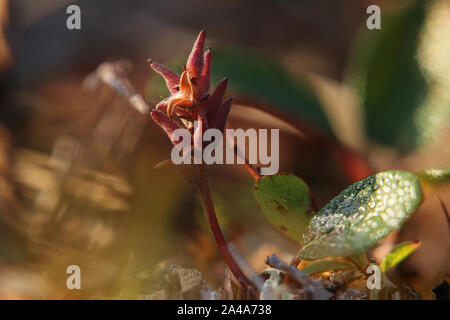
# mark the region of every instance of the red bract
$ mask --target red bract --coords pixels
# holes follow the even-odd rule
[[[219,83],[214,91],[211,96],[200,104],[198,108],[200,112],[201,111],[205,110],[209,122],[212,122],[215,117],[217,112],[221,106],[221,102],[224,96],[227,86],[228,80],[224,77]]]
[[[192,128],[194,121],[200,121],[204,124],[203,128],[215,128],[223,131],[231,105],[231,98],[222,104],[227,85],[227,79],[222,79],[217,86],[212,95],[209,95],[211,66],[212,62],[212,57],[210,49],[203,53],[206,36],[206,31],[202,30],[199,34],[187,61],[183,74],[179,75],[165,66],[152,60],[149,60],[151,67],[163,77],[171,95],[157,104],[156,109],[151,112],[153,120],[164,129],[169,138],[174,130],[181,127]],[[204,113],[201,119],[199,113]]]
[[[178,91],[178,87],[180,80],[180,76],[176,73],[163,65],[150,59],[149,62],[151,67],[157,72],[165,79],[167,88],[169,89],[170,93],[174,94]]]
[[[192,50],[187,61],[186,68],[188,72],[190,72],[192,78],[198,79],[199,78],[203,68],[203,53],[204,45],[206,38],[206,31],[202,30],[199,34],[195,42]]]
[[[216,128],[223,132],[225,127],[226,122],[232,103],[232,98],[230,98],[222,104],[218,110],[216,111],[215,116],[210,122],[212,124],[210,124],[212,128]]]
[[[180,128],[178,124],[170,119],[166,114],[158,110],[152,110],[151,112],[151,116],[155,123],[156,123],[163,129],[174,145],[175,145],[179,142],[171,140],[172,133],[177,129]]]
[[[209,92],[210,82],[210,75],[212,60],[211,50],[208,49],[205,53],[204,55],[203,68],[200,78],[198,81],[197,90],[197,96],[198,98],[202,98],[203,96]]]

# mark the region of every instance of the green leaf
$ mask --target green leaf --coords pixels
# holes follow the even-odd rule
[[[309,276],[309,275],[326,272],[327,271],[334,271],[350,269],[357,269],[355,265],[347,262],[332,260],[329,259],[325,260],[321,260],[313,262],[308,265],[304,268],[300,270]]]
[[[289,237],[295,241],[300,242],[311,218],[315,212],[311,207],[311,201],[309,188],[303,180],[296,176],[288,173],[279,173],[275,175],[262,177],[254,186],[254,196],[261,210],[266,217],[272,224]]]
[[[362,268],[367,268],[367,267],[369,264],[369,262],[365,253],[366,252],[357,252],[348,257],[352,260],[352,261]]]
[[[360,251],[366,250],[375,245],[378,241],[403,224],[410,214],[414,212],[422,200],[422,192],[420,184],[415,175],[407,171],[395,170],[381,172],[363,179],[353,184],[323,207],[310,221],[308,231],[304,236],[298,258],[312,260],[330,256],[348,256]]]
[[[450,168],[442,169],[433,168],[429,168],[424,171],[416,174],[419,179],[422,180],[429,182],[438,184],[441,183],[450,182]]]
[[[431,1],[427,13],[427,17],[420,38],[420,43],[417,57],[421,71],[427,79],[428,91],[425,99],[414,116],[419,133],[418,140],[420,144],[426,145],[439,143],[445,143],[445,133],[450,126],[450,96],[448,93],[450,90],[450,42],[441,40],[450,38],[450,8],[445,1]]]
[[[407,241],[399,244],[392,249],[384,258],[380,266],[381,270],[385,272],[399,264],[401,262],[414,252],[420,245],[420,241]]]
[[[308,84],[294,77],[285,70],[281,65],[270,59],[245,49],[227,46],[227,48],[212,48],[212,57],[211,90],[215,89],[213,85],[225,77],[229,78],[227,94],[276,108],[290,115],[298,117],[329,134],[333,135],[329,122],[316,95]],[[151,100],[158,100],[168,95],[168,91],[164,86],[164,80],[154,76],[148,85],[148,95]],[[185,62],[185,57],[180,58],[176,63],[170,64],[174,71],[180,72]]]
[[[426,81],[420,71],[418,62],[416,58],[420,31],[425,20],[426,1],[414,1],[412,4],[394,12],[384,14],[382,20],[382,28],[378,30],[368,30],[364,24],[361,34],[355,42],[346,77],[356,90],[362,101],[364,109],[366,127],[369,138],[379,143],[390,146],[394,146],[404,151],[408,151],[416,147],[419,134],[415,116],[427,93]]]

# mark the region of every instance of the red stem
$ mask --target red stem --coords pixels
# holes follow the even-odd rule
[[[261,178],[260,169],[250,164],[245,154],[240,151],[236,143],[235,143],[234,147],[235,153],[239,156],[241,156],[244,161],[244,166],[247,170],[252,176],[255,180],[256,181],[257,181]]]
[[[261,177],[260,172],[259,174],[259,169],[256,168],[250,164],[246,161],[244,164],[244,166],[250,174],[251,174],[255,181],[258,181]]]
[[[199,165],[201,180],[198,186],[206,214],[213,234],[220,251],[226,263],[235,277],[243,287],[250,291],[254,289],[254,286],[237,264],[230,252],[225,240],[217,219],[211,196],[209,177],[206,165],[204,164]]]

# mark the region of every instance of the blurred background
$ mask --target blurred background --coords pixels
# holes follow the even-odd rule
[[[450,1],[395,0],[303,1],[298,0],[164,1],[133,0],[129,1],[0,0],[0,299],[24,299],[165,298],[187,297],[165,289],[162,278],[168,282],[179,271],[168,267],[195,268],[203,274],[195,276],[212,289],[223,285],[225,265],[219,254],[203,212],[197,191],[169,170],[153,168],[157,163],[169,158],[171,144],[161,130],[146,116],[131,108],[127,101],[106,85],[93,87],[85,80],[104,61],[127,60],[129,80],[149,104],[155,104],[169,95],[162,79],[148,68],[147,58],[151,58],[180,71],[200,30],[206,28],[213,55],[213,85],[223,77],[229,77],[228,96],[235,97],[229,121],[231,127],[250,128],[280,128],[280,171],[292,171],[308,182],[320,208],[356,179],[373,172],[394,168],[420,171],[430,167],[450,167]],[[273,252],[288,261],[299,247],[269,224],[259,211],[252,195],[253,179],[242,166],[218,166],[211,169],[213,198],[226,237],[256,272],[264,271],[264,258]],[[450,208],[450,185],[426,185],[423,205],[402,230],[387,239],[371,253],[379,260],[397,242],[403,240],[421,240],[422,247],[395,270],[395,277],[412,285],[425,298],[433,298],[431,290],[448,277],[450,268],[450,234],[448,218],[439,204],[436,195]],[[71,264],[79,265],[82,273],[82,290],[67,290],[65,270]],[[368,30],[366,8],[373,3],[381,7],[381,30]],[[68,30],[66,7],[75,3],[81,8],[81,30]]]

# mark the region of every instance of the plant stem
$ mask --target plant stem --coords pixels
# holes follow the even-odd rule
[[[246,289],[248,293],[256,293],[256,289],[253,284],[242,271],[233,257],[227,245],[222,232],[220,228],[214,208],[211,196],[209,178],[207,168],[205,164],[199,165],[201,179],[197,186],[199,189],[211,229],[223,258],[233,274],[242,286]],[[95,76],[123,96],[127,98],[129,103],[138,111],[146,115],[151,108],[145,102],[140,95],[136,94],[134,89],[130,82],[124,77],[119,77],[116,71],[120,71],[120,63],[104,63],[96,69]],[[260,179],[259,169],[255,168],[244,158],[246,167],[256,180]]]
[[[209,177],[206,165],[204,164],[199,165],[201,180],[198,186],[201,195],[203,204],[213,235],[221,253],[226,263],[235,277],[243,287],[250,291],[254,289],[254,285],[252,283],[242,271],[231,254],[225,240],[217,219],[211,196]]]
[[[261,177],[260,172],[259,174],[259,169],[254,167],[254,166],[250,164],[246,161],[244,164],[244,166],[250,174],[251,174],[255,181],[258,181]]]
[[[250,164],[247,158],[243,152],[239,149],[236,143],[234,145],[234,150],[238,157],[241,157],[244,161],[244,166],[247,170],[252,176],[255,180],[256,181],[258,181],[261,177],[260,170],[261,169],[257,167]]]

